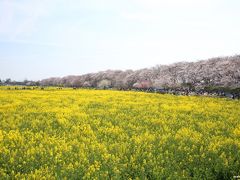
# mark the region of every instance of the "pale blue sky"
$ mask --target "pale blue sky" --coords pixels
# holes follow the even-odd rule
[[[17,80],[31,79],[36,80],[49,77],[81,74],[109,69],[136,69],[153,66],[157,64],[167,64],[180,61],[194,61],[217,56],[234,55],[240,53],[240,0],[234,0],[121,0],[117,1],[113,0],[0,0],[0,79],[11,78]]]

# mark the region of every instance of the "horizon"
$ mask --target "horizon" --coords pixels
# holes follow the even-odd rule
[[[240,13],[238,9],[240,2],[236,0],[206,1],[208,0],[196,1],[184,0],[180,2],[176,0],[164,1],[151,0],[147,1],[142,0],[118,1],[103,0],[100,2],[96,0],[91,0],[86,2],[73,0],[69,2],[63,0],[41,1],[34,1],[26,0],[19,2],[15,0],[12,1],[4,0],[0,2],[0,79],[10,78],[17,81],[22,81],[26,79],[35,81],[51,77],[62,77],[70,75],[80,75],[107,70],[125,70],[130,69],[134,70],[152,67],[156,65],[165,65],[184,61],[187,62],[194,62],[215,57],[230,56],[239,54],[240,50],[238,43],[240,39],[239,33],[240,29]]]
[[[13,83],[14,81],[16,82],[33,81],[37,82],[40,81],[53,78],[60,78],[60,79],[65,77],[76,76],[81,76],[89,74],[96,74],[101,72],[114,71],[122,71],[122,72],[130,70],[131,71],[136,71],[145,69],[149,69],[153,68],[157,66],[169,66],[180,63],[197,63],[203,61],[209,61],[213,60],[217,58],[224,58],[240,56],[239,54],[234,54],[236,55],[228,56],[222,56],[212,57],[207,59],[191,61],[179,61],[167,64],[159,64],[155,66],[150,67],[146,67],[139,69],[108,69],[92,72],[90,72],[82,74],[70,74],[63,76],[50,76],[43,79],[38,79],[34,80],[25,78],[26,79],[21,80],[17,80],[9,78],[1,79],[0,77],[0,80],[6,81],[4,80],[10,79]]]

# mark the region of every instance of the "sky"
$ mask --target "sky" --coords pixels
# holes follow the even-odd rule
[[[0,0],[0,79],[10,78],[14,80],[38,80],[50,77],[62,77],[68,75],[78,75],[110,69],[116,70],[139,69],[154,66],[158,64],[169,64],[181,61],[195,61],[214,57],[235,55],[240,53],[240,0],[120,0],[15,0]]]

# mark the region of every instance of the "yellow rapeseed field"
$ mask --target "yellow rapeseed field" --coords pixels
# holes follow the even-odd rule
[[[23,178],[32,179],[168,179],[228,179],[240,174],[240,101],[231,100],[220,98],[178,96],[154,94],[138,92],[125,92],[106,90],[74,90],[70,89],[20,90],[9,90],[1,87],[0,92],[0,178],[19,179]]]

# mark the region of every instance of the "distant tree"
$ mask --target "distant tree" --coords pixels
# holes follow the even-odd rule
[[[164,88],[164,84],[160,81],[161,80],[155,79],[152,85],[153,88],[159,89],[163,89]]]
[[[153,87],[151,82],[147,80],[145,80],[143,81],[137,82],[133,84],[133,88],[142,89],[147,89]]]
[[[106,79],[103,79],[105,80],[101,80],[98,84],[97,87],[101,89],[110,88],[111,86],[111,81]]]
[[[12,79],[8,78],[5,80],[5,84],[11,84],[11,80]]]
[[[24,85],[27,85],[29,82],[26,78],[23,82]]]
[[[70,87],[75,86],[84,86],[85,81],[86,82],[85,86],[88,86],[88,82],[92,87],[113,87],[119,89],[123,88],[125,89],[129,89],[133,87],[139,86],[143,87],[142,81],[149,81],[144,85],[147,87],[149,86],[157,88],[178,88],[201,89],[208,86],[227,87],[235,88],[240,87],[240,56],[238,54],[237,56],[214,58],[204,61],[192,62],[183,62],[177,63],[170,65],[158,65],[152,68],[147,68],[134,71],[132,70],[121,71],[117,70],[115,71],[111,70],[103,71],[96,73],[91,73],[80,76],[68,76],[61,78],[51,78],[40,81],[40,85],[52,85],[56,86],[60,84],[64,86]]]
[[[133,88],[140,89],[142,88],[142,84],[138,82],[137,82],[133,84]]]
[[[40,86],[40,81],[36,81],[35,85],[38,86]]]
[[[74,78],[76,79],[72,80],[71,84],[73,85],[71,86],[78,87],[82,87],[84,82],[82,82],[80,78]]]
[[[125,79],[125,84],[127,88],[132,88],[134,84],[138,82],[139,80],[139,75],[138,77],[137,72],[133,72],[129,74],[128,74]]]
[[[152,82],[149,80],[143,80],[145,81],[141,81],[141,85],[143,89],[147,89],[152,87]]]
[[[91,85],[89,81],[85,81],[83,84],[83,87],[87,87],[85,88],[90,87],[91,87]]]
[[[183,89],[192,90],[194,90],[195,89],[192,83],[182,83],[181,86]]]

